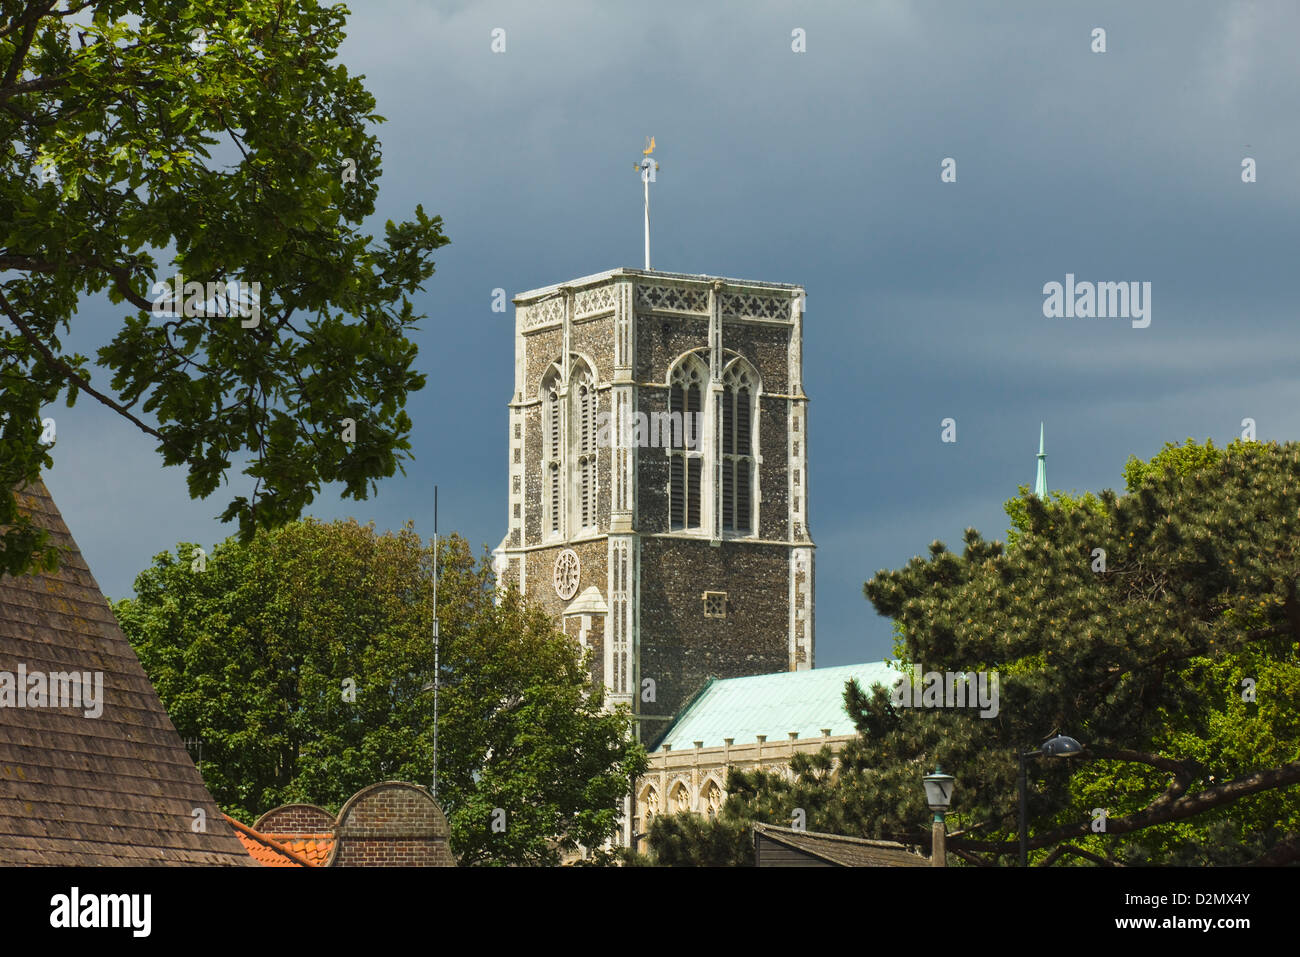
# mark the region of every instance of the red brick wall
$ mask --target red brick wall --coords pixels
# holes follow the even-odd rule
[[[324,809],[309,804],[291,804],[274,809],[264,814],[252,825],[255,831],[284,834],[323,834],[333,832],[336,822],[334,816]]]
[[[365,788],[352,798],[340,813],[336,834],[336,848],[329,866],[455,866],[456,862],[449,848],[447,821],[427,790],[414,785],[397,782],[386,782]]]

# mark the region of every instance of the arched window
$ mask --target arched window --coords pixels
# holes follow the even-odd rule
[[[543,467],[545,486],[545,535],[558,537],[562,530],[563,502],[562,449],[563,419],[559,393],[559,371],[553,368],[542,383],[543,415]]]
[[[737,359],[730,364],[723,376],[721,439],[722,463],[722,526],[725,531],[749,535],[753,530],[753,505],[755,477],[755,429],[756,378],[743,360]]]
[[[646,825],[659,813],[659,800],[658,791],[652,786],[646,790],[643,803],[645,809],[644,818]]]
[[[575,513],[583,530],[595,529],[597,525],[597,396],[594,376],[583,364],[574,371],[570,393],[573,401],[574,441],[574,479]]]
[[[678,782],[671,792],[670,807],[671,812],[675,814],[689,812],[691,808],[690,794],[689,790],[684,783]]]
[[[716,818],[723,802],[723,798],[721,789],[715,780],[710,779],[703,792],[702,799],[705,815],[711,819]]]
[[[706,374],[701,362],[693,356],[689,356],[674,368],[670,379],[669,400],[670,421],[680,420],[682,429],[671,428],[669,492],[670,530],[701,529],[701,492],[703,472],[704,449],[701,440],[701,415]]]

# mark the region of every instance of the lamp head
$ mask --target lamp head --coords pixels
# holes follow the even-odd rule
[[[942,773],[941,768],[936,766],[935,772],[922,778],[925,789],[929,808],[933,811],[939,812],[946,811],[951,804],[955,778],[951,775]]]
[[[1043,744],[1041,748],[1041,753],[1046,756],[1059,758],[1076,756],[1082,753],[1085,748],[1074,738],[1062,735],[1057,735]]]

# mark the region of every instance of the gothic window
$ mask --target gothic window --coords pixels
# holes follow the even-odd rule
[[[710,779],[703,792],[702,799],[706,816],[711,819],[716,817],[723,802],[723,798],[721,789],[715,780]]]
[[[690,811],[690,797],[689,790],[684,783],[678,782],[671,793],[671,798],[670,805],[672,813],[684,813]]]
[[[559,536],[562,529],[563,480],[561,465],[562,408],[560,403],[558,370],[554,369],[542,385],[543,409],[543,468],[545,479],[545,495],[544,508],[546,513],[545,528],[547,536]]]
[[[700,434],[704,387],[706,377],[702,363],[691,355],[676,366],[670,378],[669,401],[670,420],[679,417],[682,425],[681,431],[671,428],[669,492],[670,526],[672,530],[697,529],[702,527],[701,513],[704,449]]]
[[[644,818],[647,825],[659,812],[659,798],[657,790],[652,786],[646,793],[644,799],[645,811]]]
[[[755,480],[755,436],[756,378],[741,359],[732,361],[723,378],[721,437],[722,465],[722,524],[724,531],[745,535],[753,531],[753,504]]]
[[[594,377],[584,365],[576,371],[570,393],[573,398],[573,410],[575,454],[574,479],[573,487],[576,500],[574,512],[578,517],[580,526],[583,530],[594,529],[597,525],[596,507],[597,503],[597,396]]]

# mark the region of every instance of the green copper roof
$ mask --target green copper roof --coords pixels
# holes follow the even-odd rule
[[[1046,457],[1044,443],[1044,427],[1040,421],[1040,445],[1037,457],[1037,470],[1034,490],[1034,494],[1041,499],[1046,499],[1048,491],[1046,472]]]
[[[753,743],[761,733],[771,742],[788,741],[789,732],[798,732],[800,739],[820,737],[827,727],[834,736],[857,732],[844,709],[843,695],[846,682],[854,677],[865,690],[878,683],[890,688],[900,672],[881,662],[726,679],[713,679],[671,726],[657,750],[668,744],[674,750],[693,749],[695,741],[702,741],[704,747],[722,746],[726,737],[736,745]]]

